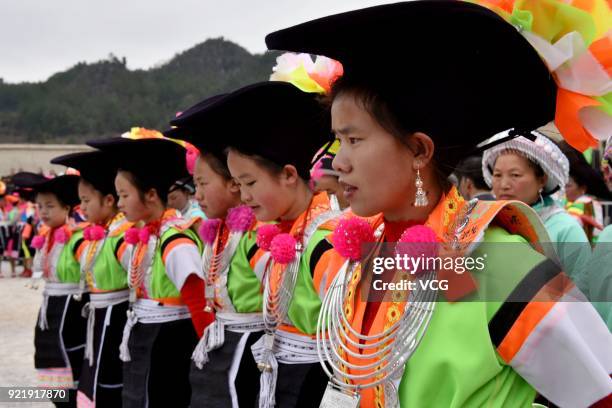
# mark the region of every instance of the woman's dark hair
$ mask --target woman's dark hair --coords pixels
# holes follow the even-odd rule
[[[130,183],[134,185],[138,191],[139,197],[142,202],[146,201],[145,200],[145,193],[151,189],[155,190],[163,205],[166,206],[167,204],[167,200],[169,187],[164,188],[159,181],[150,180],[142,175],[139,175],[137,171],[124,169],[119,169],[118,171],[123,173]]]
[[[577,185],[586,189],[586,194],[596,197],[603,200],[608,200],[612,199],[612,192],[607,188],[602,174],[599,169],[591,166],[582,153],[570,146],[567,142],[564,141],[558,144],[561,150],[569,160],[570,167],[569,174]]]
[[[471,156],[461,161],[454,172],[459,179],[460,182],[463,177],[469,179],[473,182],[475,187],[480,190],[490,190],[484,179],[482,169],[482,156]]]
[[[36,193],[36,197],[34,198],[37,198],[39,194],[50,194],[55,197],[59,204],[63,207],[68,207],[68,216],[72,216],[73,212],[74,211],[72,206],[71,205],[66,203],[57,193],[49,190],[41,190]]]
[[[118,196],[116,192],[114,187],[103,186],[98,184],[94,184],[94,183],[81,176],[79,182],[84,184],[92,188],[97,192],[100,193],[100,198],[99,196],[100,204],[105,196],[110,194],[114,200],[114,207],[117,207],[118,200]]]
[[[393,110],[390,102],[391,98],[387,98],[383,93],[367,85],[341,77],[333,84],[331,92],[327,97],[322,100],[330,107],[335,98],[341,95],[351,95],[359,105],[385,130],[412,151],[412,149],[407,142],[411,135],[420,130],[409,128],[399,120],[399,115]],[[444,191],[448,191],[452,185],[447,179],[453,169],[439,165],[445,161],[436,148],[432,160],[437,180]]]
[[[209,152],[202,152],[199,157],[206,162],[211,168],[215,173],[222,177],[227,181],[233,180],[228,167],[226,160],[222,160],[221,158],[214,154]]]
[[[272,161],[261,156],[242,151],[233,147],[229,147],[224,150],[226,155],[230,152],[228,151],[233,151],[250,158],[256,162],[260,166],[266,170],[267,172],[273,176],[277,176],[281,174],[283,167],[276,163]]]

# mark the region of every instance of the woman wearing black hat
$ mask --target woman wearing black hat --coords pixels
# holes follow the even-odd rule
[[[325,193],[313,194],[308,183],[312,157],[322,144],[330,139],[327,114],[318,106],[315,95],[304,92],[291,84],[280,82],[257,83],[232,93],[227,105],[237,104],[235,112],[244,115],[250,125],[256,124],[261,126],[256,133],[260,137],[252,138],[247,131],[232,132],[229,138],[227,162],[231,173],[240,186],[242,201],[253,209],[258,221],[279,223],[274,227],[259,228],[258,235],[261,250],[269,251],[272,261],[267,269],[264,293],[264,312],[265,334],[251,349],[261,371],[259,407],[305,407],[316,406],[325,388],[325,376],[317,362],[318,358],[313,338],[322,297],[326,290],[328,269],[327,268],[331,245],[326,238],[340,213],[332,210],[329,198]],[[254,118],[264,112],[273,117]],[[261,243],[268,240],[269,245]]]
[[[79,286],[81,291],[90,293],[90,300],[85,309],[88,321],[85,354],[78,390],[78,397],[79,406],[121,406],[122,396],[122,363],[119,357],[119,348],[125,323],[128,304],[127,270],[130,256],[123,234],[131,225],[118,210],[117,205],[118,198],[114,189],[114,179],[117,170],[112,161],[112,156],[99,151],[90,151],[65,155],[53,159],[51,163],[64,165],[78,170],[80,174],[78,190],[81,203],[80,208],[90,225],[83,231],[84,247],[79,260],[81,269]]]
[[[351,218],[333,233],[339,269],[323,302],[318,332],[320,354],[328,360],[324,365],[331,381],[321,406],[374,407],[529,406],[533,401],[537,390],[557,405],[586,406],[608,397],[612,389],[611,335],[588,302],[564,302],[581,296],[556,264],[530,246],[547,235],[532,210],[520,202],[464,201],[446,181],[452,167],[463,157],[473,153],[480,142],[505,129],[534,129],[554,118],[556,87],[545,65],[519,31],[482,6],[457,1],[418,1],[386,5],[322,18],[270,34],[266,40],[269,48],[321,54],[341,61],[345,73],[331,88],[332,129],[342,144],[333,163],[354,213],[373,219]],[[427,267],[412,279],[392,264],[382,275],[392,282],[447,282],[447,289],[437,299],[434,290],[416,289],[409,292],[407,302],[403,291],[377,289],[375,275],[365,267],[378,260],[378,245],[369,253],[362,269],[360,243],[378,236],[378,243],[399,255],[413,252],[394,243],[418,243],[418,253],[442,251],[452,260],[486,257],[485,267],[466,272],[453,263],[434,274]],[[548,301],[545,308],[537,301],[543,293]],[[328,343],[321,335],[329,328]],[[474,295],[489,302],[473,302]],[[498,289],[493,298],[488,291]]]
[[[79,259],[84,247],[83,232],[81,227],[76,227],[67,223],[71,210],[78,202],[77,187],[79,176],[65,175],[50,179],[34,173],[17,173],[12,180],[17,186],[35,189],[39,214],[44,226],[34,238],[32,244],[37,250],[33,263],[33,280],[44,279],[45,283],[42,303],[34,336],[35,352],[34,360],[41,383],[46,387],[68,389],[68,402],[56,402],[56,406],[76,406],[77,387],[82,368],[86,331],[86,321],[81,314],[81,310],[88,300],[88,294],[81,291],[79,287],[80,272]]]
[[[195,146],[197,152],[193,169],[193,176],[196,187],[195,197],[208,218],[199,229],[204,245],[202,261],[204,274],[208,290],[202,295],[206,298],[207,308],[215,311],[215,322],[207,327],[194,352],[190,378],[192,389],[191,407],[224,407],[255,406],[259,390],[259,382],[252,380],[258,377],[259,371],[250,352],[250,347],[263,333],[262,306],[262,279],[267,257],[258,257],[255,230],[257,223],[252,210],[247,206],[241,204],[239,186],[233,179],[227,167],[223,143],[218,143],[226,131],[223,122],[201,123],[199,113],[223,95],[218,95],[207,99],[186,110],[170,123],[174,126],[164,134],[168,137],[186,141]]]
[[[170,186],[178,179],[186,176],[185,149],[176,142],[163,138],[160,133],[154,131],[154,137],[149,137],[153,132],[136,129],[129,135],[138,139],[122,137],[88,142],[110,156],[118,169],[115,179],[119,210],[123,212],[128,220],[139,226],[126,230],[125,237],[131,252],[128,273],[129,299],[128,316],[119,350],[123,365],[123,407],[189,407],[191,395],[189,380],[190,357],[198,339],[212,319],[212,314],[204,310],[204,282],[202,278],[201,244],[196,232],[191,229],[192,223],[182,219],[175,210],[166,208],[167,194]]]
[[[259,383],[259,406],[310,407],[318,403],[325,387],[326,379],[319,365],[313,337],[322,296],[326,288],[327,260],[331,246],[325,237],[330,233],[332,220],[339,214],[330,210],[330,203],[326,194],[313,194],[308,185],[312,157],[325,142],[331,142],[328,115],[317,102],[315,94],[303,92],[293,85],[283,82],[263,82],[247,86],[204,105],[192,115],[191,125],[200,137],[216,134],[212,129],[221,129],[224,138],[216,138],[219,150],[227,149],[227,166],[234,180],[239,186],[243,203],[252,209],[258,221],[275,223],[259,226],[257,234],[258,251],[253,258],[260,259],[254,270],[263,272],[263,322],[265,326],[265,335],[250,347],[261,372]],[[254,387],[244,384],[235,386],[237,395],[250,392]],[[242,355],[253,361],[248,350]],[[211,359],[223,357],[212,352]]]

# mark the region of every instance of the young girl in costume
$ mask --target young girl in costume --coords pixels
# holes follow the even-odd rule
[[[554,118],[557,86],[536,52],[517,30],[494,13],[478,5],[456,1],[416,1],[375,7],[323,18],[270,34],[266,40],[269,48],[320,54],[339,60],[344,66],[344,76],[334,83],[331,94],[332,129],[342,144],[333,163],[354,213],[372,219],[353,218],[341,221],[333,236],[339,269],[321,306],[319,346],[331,383],[321,406],[370,407],[425,407],[530,406],[538,391],[555,404],[563,406],[584,406],[609,401],[612,384],[612,337],[596,313],[554,261],[538,250],[546,233],[533,210],[518,201],[464,201],[446,179],[457,161],[477,151],[477,145],[496,133],[511,128],[532,130]],[[398,255],[415,253],[395,243],[416,244],[420,253],[447,255],[450,260],[487,255],[484,269],[465,273],[453,270],[419,271],[416,278],[389,268],[390,280],[448,281],[448,290],[438,294],[434,290],[382,291],[383,299],[370,283],[374,274],[361,264],[361,241],[379,243],[363,256],[372,261],[384,243]],[[496,281],[506,280],[493,298],[487,292]],[[327,344],[321,340],[324,328],[330,333]]]
[[[212,103],[219,97],[212,97],[188,109],[172,122],[173,128],[165,133],[166,136],[187,141],[198,148],[200,152],[195,163],[193,176],[196,188],[195,197],[208,218],[199,229],[204,243],[203,259],[204,273],[208,290],[205,294],[207,307],[215,312],[215,322],[208,327],[193,354],[194,363],[191,369],[192,407],[224,407],[255,406],[259,390],[258,375],[259,371],[250,351],[251,345],[258,340],[263,331],[262,306],[262,276],[267,257],[255,264],[257,248],[255,240],[255,217],[250,207],[241,205],[239,186],[232,178],[228,170],[222,144],[217,139],[226,130],[217,123],[199,123],[198,114],[204,106]]]
[[[338,214],[331,211],[327,194],[313,194],[308,185],[312,157],[325,141],[330,141],[328,116],[316,101],[314,94],[304,92],[286,82],[265,82],[244,87],[202,108],[197,115],[200,126],[213,123],[225,124],[223,143],[229,147],[227,161],[231,175],[240,187],[242,201],[253,210],[258,221],[277,223],[258,227],[257,240],[260,250],[254,258],[270,256],[269,263],[261,259],[255,267],[256,274],[267,263],[264,274],[263,313],[266,334],[251,347],[261,373],[259,407],[265,407],[276,405],[282,407],[315,406],[325,388],[325,377],[317,362],[314,338],[321,294],[325,290],[327,254],[331,246],[325,238],[330,232],[330,221]]]
[[[79,285],[81,292],[90,292],[90,300],[85,309],[88,321],[85,354],[82,371],[79,383],[77,400],[79,407],[110,406],[121,406],[122,396],[122,363],[119,357],[119,350],[128,307],[128,295],[127,272],[129,265],[129,256],[128,245],[124,239],[124,233],[131,225],[117,207],[118,200],[114,187],[114,180],[117,169],[112,165],[112,156],[99,151],[68,154],[54,159],[51,162],[73,168],[81,172],[78,187],[81,210],[90,225],[83,230],[84,246],[80,259],[80,278]]]
[[[78,176],[66,175],[48,179],[41,175],[23,172],[15,174],[13,181],[15,185],[34,189],[41,220],[44,224],[32,244],[37,250],[33,263],[33,287],[38,287],[36,281],[44,279],[43,301],[39,314],[34,336],[35,353],[34,360],[41,386],[68,389],[68,402],[55,402],[57,406],[76,406],[76,394],[82,366],[86,333],[86,319],[82,317],[81,310],[88,300],[88,294],[81,291],[79,287],[80,270],[79,259],[84,248],[83,232],[81,227],[76,227],[67,223],[71,210],[78,202]]]
[[[212,319],[212,314],[204,311],[202,268],[200,253],[201,244],[196,233],[189,228],[191,224],[180,218],[175,210],[166,208],[167,193],[171,184],[186,173],[184,148],[173,141],[158,137],[141,139],[117,138],[89,142],[95,147],[112,156],[118,170],[115,180],[115,187],[119,197],[118,206],[128,220],[139,225],[126,230],[125,239],[131,247],[128,283],[130,289],[127,319],[120,348],[120,358],[124,361],[123,382],[123,407],[169,406],[189,407],[191,392],[189,381],[190,357],[199,337]]]

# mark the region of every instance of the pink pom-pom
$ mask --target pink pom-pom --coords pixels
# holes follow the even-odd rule
[[[280,228],[274,224],[267,224],[262,226],[257,229],[257,233],[256,242],[259,248],[263,249],[265,251],[269,251],[272,240],[281,232]]]
[[[199,229],[199,234],[202,239],[207,245],[211,245],[215,242],[221,221],[222,220],[216,219],[209,219],[204,221],[203,221]]]
[[[294,260],[296,256],[296,241],[294,237],[290,234],[286,233],[282,233],[275,236],[272,240],[270,244],[270,251],[272,259],[277,263],[285,265],[288,264]]]
[[[124,238],[127,243],[132,245],[136,245],[139,241],[139,229],[135,227],[130,227],[125,233]]]
[[[88,228],[90,231],[90,240],[93,241],[99,241],[103,239],[104,239],[106,233],[105,228],[99,225],[95,225]]]
[[[188,144],[186,147],[186,157],[185,155],[186,162],[186,166],[187,170],[190,175],[193,175],[195,166],[195,164],[199,155],[199,151],[193,146]]]
[[[230,231],[235,232],[245,232],[250,229],[253,224],[255,220],[255,216],[254,212],[251,207],[245,205],[241,205],[230,209],[229,208],[226,219],[226,223]]]
[[[361,248],[362,244],[375,241],[373,229],[366,220],[357,217],[353,217],[340,220],[332,235],[332,243],[337,252],[343,257],[353,261],[358,261],[361,257]]]
[[[144,227],[140,229],[138,235],[140,242],[144,244],[147,244],[151,235],[151,233],[147,227]]]
[[[65,244],[68,241],[69,237],[67,233],[64,228],[60,228],[55,231],[54,236],[54,241],[61,244]]]
[[[403,256],[405,255],[411,258],[419,258],[417,257],[431,258],[436,257],[438,252],[437,247],[438,240],[434,231],[429,227],[422,225],[417,225],[408,228],[402,233],[395,250],[396,254]],[[426,271],[420,267],[419,269],[411,272],[416,275],[420,275]]]
[[[98,241],[103,239],[105,234],[105,232],[104,228],[98,225],[92,225],[94,226],[87,227],[84,231],[83,236],[84,234],[84,239],[88,241]]]
[[[45,241],[45,237],[40,235],[34,236],[31,242],[31,246],[36,249],[41,249],[44,247]]]

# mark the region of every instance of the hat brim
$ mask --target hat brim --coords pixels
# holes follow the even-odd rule
[[[426,133],[434,139],[436,147],[448,163],[456,162],[462,157],[471,153],[477,144],[493,135],[510,128],[533,130],[553,120],[556,100],[556,85],[547,68],[535,50],[515,28],[489,9],[469,2],[450,0],[414,1],[382,5],[325,17],[271,33],[266,38],[267,48],[322,55],[341,61],[344,69],[343,82],[365,84],[394,105],[394,115],[409,129]]]

